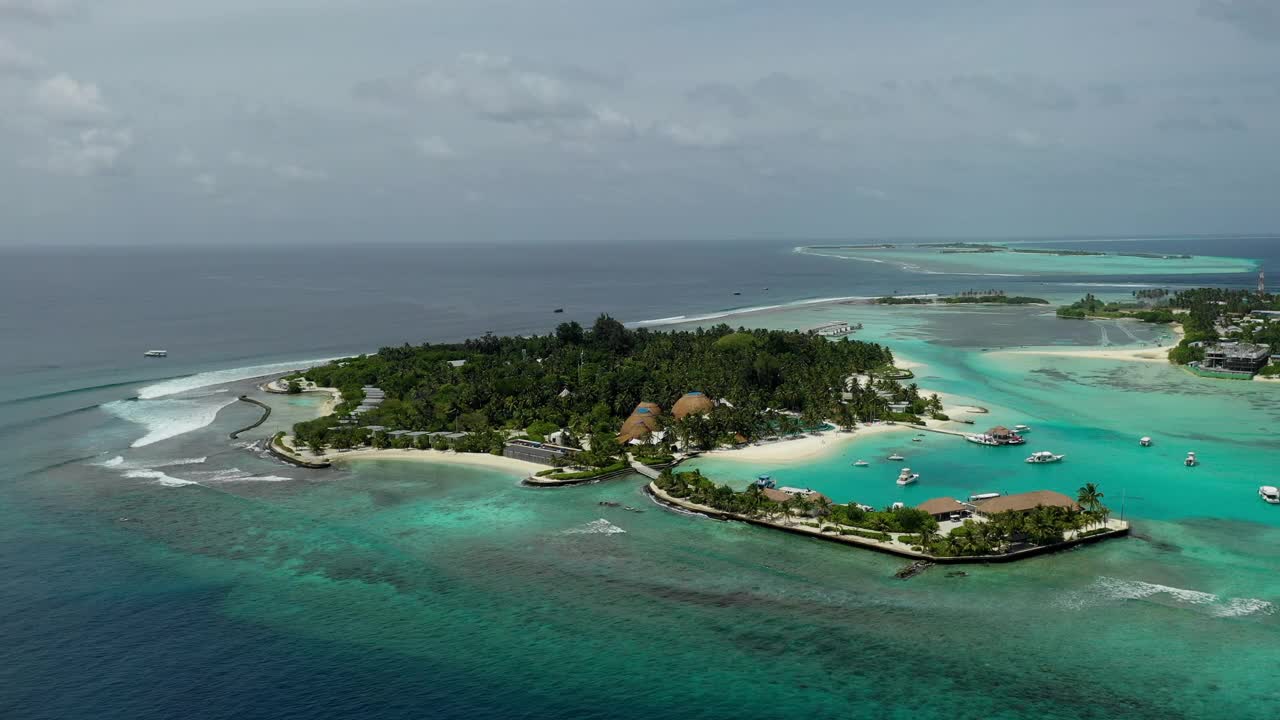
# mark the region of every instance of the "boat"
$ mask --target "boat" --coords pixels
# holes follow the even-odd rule
[[[866,460],[860,459],[853,463],[853,466],[858,467],[866,467],[870,465]]]
[[[1066,456],[1061,454],[1056,454],[1046,451],[1040,451],[1034,453],[1025,459],[1027,463],[1038,464],[1059,462]]]
[[[912,442],[921,442],[924,440],[923,439],[919,437],[914,437],[916,438],[912,438]]]
[[[1195,452],[1188,452],[1187,456],[1184,460],[1184,465],[1188,467],[1193,467],[1198,465],[1198,460],[1196,456]]]
[[[969,501],[972,502],[1000,497],[1002,493],[994,492],[989,492],[985,493],[978,493],[969,495]]]
[[[1000,443],[995,440],[992,436],[985,434],[970,434],[965,436],[966,440],[973,443],[988,446],[998,446]]]
[[[552,312],[556,314],[557,314],[565,312],[563,308],[557,308]]]
[[[917,481],[919,477],[919,473],[912,473],[910,468],[903,468],[899,476],[896,481],[896,485],[903,486],[911,484]]]
[[[1259,496],[1266,502],[1270,504],[1280,504],[1280,490],[1273,486],[1261,486],[1258,491]]]
[[[891,455],[886,459],[893,461],[901,461],[905,460],[905,457],[897,453]]]
[[[1152,444],[1152,438],[1145,436],[1140,439],[1140,446],[1145,447],[1150,447]]]
[[[741,292],[734,292],[733,295],[736,296],[740,296],[741,294]]]
[[[153,358],[163,358],[168,356],[167,350],[149,350],[144,353],[144,357]]]
[[[1014,431],[1019,434],[1029,432],[1031,431],[1031,427],[1027,425],[1023,424],[1019,424],[1014,426]]]
[[[754,486],[761,488],[774,488],[776,483],[769,475],[760,475],[756,481]]]

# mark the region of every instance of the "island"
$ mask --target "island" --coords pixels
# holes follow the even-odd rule
[[[1009,296],[1003,290],[989,289],[987,290],[971,290],[948,296],[888,296],[876,298],[874,303],[885,305],[971,304],[1026,305],[1049,305],[1048,301],[1042,298],[1023,296]]]

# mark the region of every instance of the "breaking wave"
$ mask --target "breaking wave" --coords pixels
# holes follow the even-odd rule
[[[200,484],[197,482],[183,479],[170,476],[161,471],[146,469],[139,469],[135,470],[129,470],[123,473],[123,477],[130,478],[149,479],[154,481],[158,484],[170,487],[179,487]]]
[[[1061,599],[1060,604],[1073,609],[1080,609],[1109,601],[1132,601],[1145,600],[1169,606],[1195,609],[1216,617],[1241,617],[1258,614],[1270,615],[1275,612],[1274,603],[1256,598],[1225,598],[1213,593],[1133,580],[1103,576],[1096,579],[1090,587],[1083,591],[1071,593]]]
[[[102,406],[104,410],[121,419],[143,426],[147,433],[132,443],[131,447],[138,448],[193,431],[212,424],[220,410],[237,400],[211,396],[204,399],[125,400],[108,403]]]
[[[335,358],[319,359],[274,363],[198,373],[148,385],[139,389],[138,398],[146,400],[159,398],[222,383],[234,382],[247,379],[311,367],[329,362]]]
[[[627,532],[605,519],[601,518],[587,523],[581,527],[573,528],[563,531],[564,534],[604,534],[608,535],[617,534],[623,534]]]

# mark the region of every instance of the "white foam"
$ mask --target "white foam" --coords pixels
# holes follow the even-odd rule
[[[626,531],[609,522],[608,520],[602,518],[587,523],[582,527],[565,530],[563,534],[624,534]]]
[[[1102,576],[1098,578],[1086,592],[1071,593],[1060,599],[1059,604],[1074,609],[1079,609],[1095,605],[1100,601],[1113,600],[1124,601],[1153,599],[1175,607],[1180,606],[1197,609],[1219,618],[1243,617],[1258,614],[1274,614],[1275,604],[1259,598],[1222,598],[1217,594],[1141,581]]]
[[[880,296],[840,296],[808,299],[785,303],[732,309],[697,315],[681,315],[663,318],[629,322],[625,324],[631,327],[649,327],[716,320],[741,315],[785,309],[800,308],[814,305],[856,301],[871,301]],[[935,293],[902,297],[936,297]]]
[[[200,399],[128,400],[111,402],[102,406],[104,410],[120,418],[142,426],[147,430],[146,434],[132,443],[130,447],[142,447],[205,427],[213,423],[221,409],[233,403],[235,399],[215,398],[211,397]]]
[[[203,471],[191,474],[200,477],[202,482],[243,482],[247,481],[262,482],[279,482],[290,481],[294,478],[274,475],[257,475],[236,467],[212,471]]]
[[[266,364],[205,372],[165,381],[139,388],[138,397],[145,400],[163,397],[223,383],[233,382],[246,379],[308,368],[329,362],[336,358],[327,358]]]
[[[123,457],[118,455],[110,459],[96,463],[92,463],[93,465],[106,468],[117,467],[123,465],[125,461]]]
[[[1218,617],[1242,617],[1255,614],[1274,614],[1275,606],[1271,602],[1255,598],[1236,598],[1212,609],[1212,614]]]
[[[158,484],[170,487],[179,487],[200,484],[194,481],[187,480],[170,476],[163,472],[155,470],[143,469],[129,470],[123,473],[124,477],[129,478],[148,479],[153,480]]]
[[[162,461],[157,463],[152,463],[153,467],[166,467],[186,465],[193,465],[202,464],[207,461],[207,457],[202,456],[194,458],[182,458],[171,460]]]

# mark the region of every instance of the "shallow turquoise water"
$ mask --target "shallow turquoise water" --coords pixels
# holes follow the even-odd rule
[[[990,277],[989,282],[998,282],[998,278],[1045,274],[1050,275],[1131,276],[1152,275],[1196,275],[1250,272],[1256,270],[1257,262],[1241,258],[1194,255],[1188,258],[1165,259],[1116,255],[1059,255],[1005,252],[991,253],[969,253],[943,252],[938,248],[901,246],[891,249],[855,248],[806,248],[805,253],[849,260],[854,262],[887,263],[912,272],[943,274],[964,274]]]

